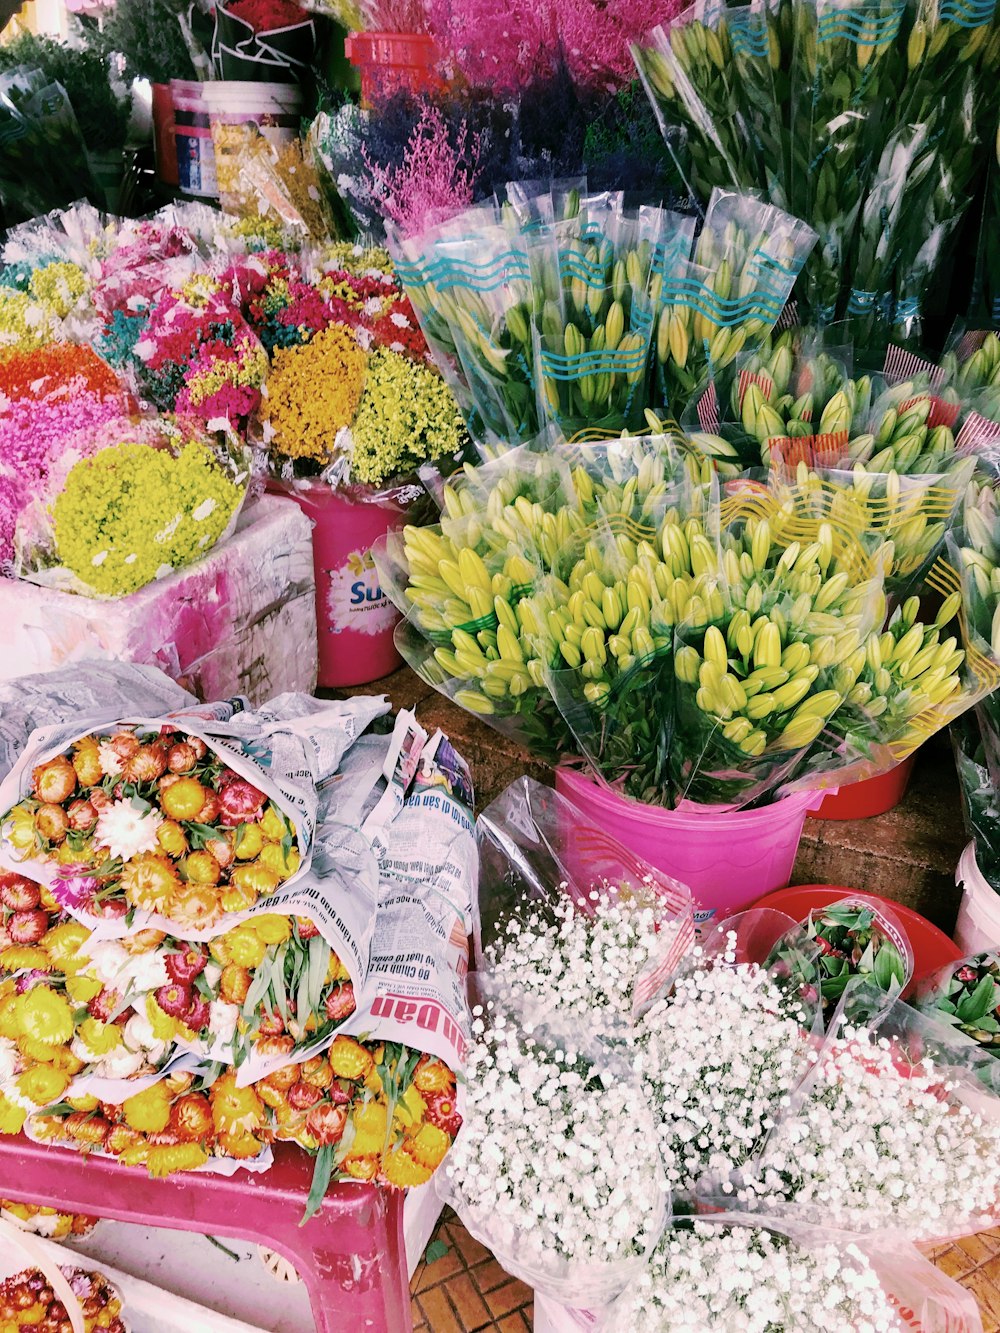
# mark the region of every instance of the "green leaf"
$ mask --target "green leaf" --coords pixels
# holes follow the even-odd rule
[[[330,1183],[334,1162],[334,1145],[325,1144],[319,1148],[316,1157],[311,1185],[304,1215],[299,1225],[304,1225],[320,1208]]]
[[[981,979],[974,989],[960,1000],[956,1007],[957,1016],[962,1023],[974,1023],[994,1008],[994,990],[995,984],[992,977],[987,976]]]
[[[450,1248],[442,1239],[435,1239],[428,1244],[424,1254],[424,1262],[429,1266],[450,1253]]]
[[[332,949],[321,936],[317,936],[309,941],[309,980],[308,991],[310,1011],[318,1010],[323,998]]]
[[[874,960],[873,975],[876,982],[883,990],[889,991],[894,982],[901,986],[905,979],[905,966],[897,949],[891,944],[884,941]]]

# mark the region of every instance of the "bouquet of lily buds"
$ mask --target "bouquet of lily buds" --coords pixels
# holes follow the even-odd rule
[[[439,526],[394,534],[376,559],[383,586],[407,617],[397,639],[406,657],[426,681],[549,759],[584,757],[594,773],[635,799],[672,808],[685,801],[737,808],[773,799],[792,782],[808,788],[864,777],[888,768],[997,686],[1000,666],[989,640],[965,617],[960,573],[940,558],[927,581],[941,594],[937,611],[923,618],[915,595],[888,610],[887,581],[895,566],[892,536],[846,506],[842,484],[807,470],[805,476],[774,469],[766,485],[747,481],[721,491],[697,436],[628,438],[592,445],[557,445],[540,454],[524,446],[450,481]]]
[[[641,427],[645,409],[666,404],[676,418],[711,367],[721,367],[762,342],[779,319],[796,278],[816,238],[811,229],[783,211],[747,195],[717,190],[710,200],[696,244],[694,219],[653,207],[625,209],[619,194],[586,194],[577,185],[555,184],[547,193],[531,194],[524,184],[509,184],[503,206],[480,205],[413,236],[390,230],[389,241],[396,268],[437,363],[465,413],[471,434],[481,443],[530,440],[552,425],[569,438],[590,432],[612,435]]]

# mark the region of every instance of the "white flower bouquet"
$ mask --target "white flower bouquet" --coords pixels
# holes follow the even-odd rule
[[[745,1174],[722,1188],[730,1203],[817,1224],[867,1232],[894,1229],[916,1240],[944,1239],[995,1226],[1000,1218],[1000,1082],[994,1058],[940,1022],[898,1000],[891,1002],[874,984],[861,982],[849,989],[813,1071]]]
[[[490,1248],[504,1269],[560,1303],[588,1309],[608,1304],[640,1275],[669,1217],[670,1205],[650,1109],[626,1062],[588,1053],[586,1040],[574,1043],[512,1016],[490,997],[491,979],[483,976],[478,989],[483,1002],[473,1007],[473,1039],[466,1066],[467,1092],[462,1129],[437,1178],[439,1194],[458,1211],[471,1234]]]
[[[632,1035],[635,1020],[663,990],[694,941],[694,920],[690,890],[642,861],[586,820],[567,799],[527,777],[510,786],[480,817],[476,826],[480,852],[480,894],[475,932],[478,968],[488,970],[511,1008],[537,1021],[583,1022],[595,1037],[623,1039]]]
[[[974,1297],[934,1268],[912,1245],[897,1238],[867,1238],[764,1218],[758,1221],[732,1214],[717,1214],[693,1220],[677,1219],[665,1232],[645,1272],[608,1313],[606,1327],[648,1333],[766,1333],[778,1327],[786,1333],[838,1333],[847,1328],[859,1333],[893,1333],[914,1327],[968,1333],[981,1327]]]

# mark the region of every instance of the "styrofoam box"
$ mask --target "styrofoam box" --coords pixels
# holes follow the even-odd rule
[[[311,526],[296,504],[266,495],[245,509],[235,533],[201,560],[120,600],[91,599],[17,580],[0,579],[0,622],[5,650],[0,655],[0,679],[47,671],[74,660],[114,658],[157,666],[205,701],[246,694],[255,704],[284,691],[314,691],[317,671],[316,621]]]

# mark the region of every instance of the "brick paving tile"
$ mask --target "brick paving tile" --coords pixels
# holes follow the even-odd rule
[[[469,1235],[451,1210],[446,1210],[432,1238],[448,1247],[447,1252],[429,1264],[421,1263],[411,1285],[414,1333],[533,1333],[533,1306],[531,1289],[507,1275],[487,1249]],[[975,1296],[981,1310],[984,1333],[1000,1333],[1000,1228],[956,1241],[922,1246],[924,1253],[947,1275],[954,1278]]]
[[[533,1324],[532,1293],[528,1287],[507,1275],[487,1249],[469,1235],[451,1210],[446,1209],[431,1240],[447,1246],[447,1252],[429,1263],[421,1262],[411,1282],[412,1312],[415,1333],[531,1333]]]

